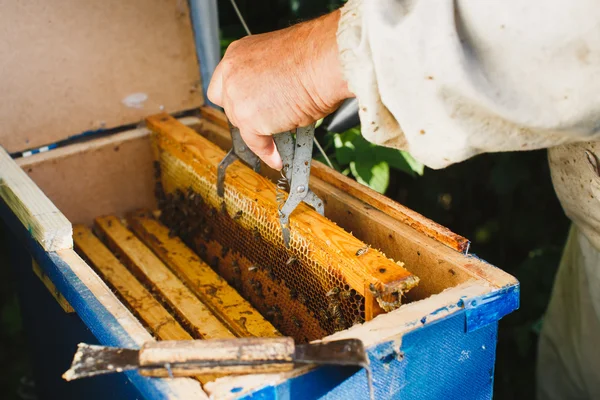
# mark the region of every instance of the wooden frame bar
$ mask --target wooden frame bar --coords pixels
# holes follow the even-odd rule
[[[370,250],[363,255],[357,257],[357,251],[366,245],[362,242],[302,203],[290,217],[291,235],[291,248],[305,248],[311,259],[326,268],[333,268],[343,276],[351,287],[364,296],[374,286],[378,292],[384,295],[395,293],[403,293],[416,285],[418,281],[416,277],[375,249]],[[186,173],[192,173],[195,181],[200,182],[194,189],[216,208],[221,209],[221,201],[216,195],[216,176],[217,166],[226,154],[222,150],[192,130],[166,114],[147,118],[147,125],[155,134],[154,139],[159,152],[180,161],[193,172],[186,172],[182,166],[178,179]],[[270,181],[239,162],[234,162],[228,169],[225,179],[225,201],[228,211],[233,214],[240,211],[236,202],[247,204],[253,211],[247,214],[248,218],[241,221],[247,230],[260,226],[265,231],[280,232],[275,194],[275,186]],[[281,234],[276,234],[268,239],[275,246],[284,246]],[[163,177],[163,185],[167,192],[172,191],[178,183],[168,182]]]
[[[127,261],[128,265],[137,278],[151,286],[162,298],[183,323],[192,331],[197,338],[218,339],[235,337],[187,287],[130,231],[123,225],[119,219],[113,216],[96,218],[95,226],[106,241],[111,249]]]
[[[254,309],[251,304],[247,301],[221,277],[216,273],[177,237],[170,237],[168,228],[152,217],[149,211],[130,214],[127,219],[132,231],[197,295],[207,307],[225,323],[228,328],[239,337],[269,337],[281,335],[276,328]]]

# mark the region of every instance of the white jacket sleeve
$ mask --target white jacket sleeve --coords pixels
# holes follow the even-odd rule
[[[600,134],[600,8],[594,0],[350,0],[343,8],[338,31],[338,44],[344,72],[350,89],[358,97],[363,136],[371,142],[408,151],[417,159],[432,168],[442,168],[480,153],[544,148],[570,142],[596,140]]]

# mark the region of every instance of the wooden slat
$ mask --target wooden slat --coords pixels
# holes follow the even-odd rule
[[[73,247],[72,236],[72,226],[70,222],[55,206],[27,175],[12,159],[4,149],[0,146],[0,196],[37,242],[47,251],[56,251]]]
[[[88,260],[102,278],[118,295],[144,324],[157,339],[164,340],[194,340],[191,336],[152,295],[89,229],[82,225],[75,225],[74,230],[74,239],[76,250]],[[214,380],[218,376],[204,375],[196,378],[203,384]]]
[[[372,249],[359,257],[355,253],[366,245],[302,202],[290,217],[291,235],[291,246],[300,248],[304,247],[311,261],[328,268],[333,268],[343,276],[350,286],[363,296],[371,284],[383,293],[404,292],[417,284],[418,279],[401,266],[390,260],[379,251]],[[189,128],[166,114],[161,114],[147,118],[147,126],[156,133],[154,137],[158,149],[181,161],[192,169],[196,180],[202,182],[202,187],[194,187],[215,207],[221,208],[221,201],[216,195],[216,175],[218,163],[223,159],[225,152]],[[235,207],[236,202],[241,202],[254,210],[249,217],[240,222],[246,230],[261,227],[266,231],[275,233],[268,239],[273,245],[284,246],[279,223],[274,184],[236,160],[228,169],[225,180],[225,202]]]
[[[150,286],[165,301],[186,327],[190,329],[197,338],[212,339],[235,337],[185,285],[130,231],[114,216],[96,218],[95,225],[112,250],[124,259],[136,277]]]
[[[259,314],[235,289],[228,285],[226,281],[215,272],[178,238],[169,236],[169,229],[150,216],[150,212],[139,212],[129,216],[127,219],[132,231],[191,289],[214,314],[220,318],[233,333],[240,337],[268,337],[280,335],[274,326]]]
[[[381,211],[403,223],[455,250],[466,253],[469,247],[469,240],[457,234],[414,211],[367,187],[345,176],[314,159],[311,168],[311,178],[315,177]],[[209,106],[203,106],[200,113],[206,120],[228,130],[228,124],[225,115],[221,112]]]
[[[192,338],[168,312],[134,276],[87,227],[77,224],[74,228],[74,239],[76,250],[88,260],[105,282],[109,285],[156,337],[162,340],[192,340]]]
[[[116,347],[135,348],[156,340],[131,312],[115,295],[107,285],[73,248],[58,251],[49,255],[61,279],[56,285],[65,289],[63,293],[88,328],[101,344]],[[208,397],[197,380],[186,378],[180,378],[147,382],[140,381],[135,374],[131,380],[136,385],[142,384],[143,390],[149,390],[153,393],[161,393],[168,392],[171,399],[187,400],[196,399],[208,400]]]

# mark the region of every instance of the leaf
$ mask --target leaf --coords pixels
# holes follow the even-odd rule
[[[359,163],[355,162],[350,162],[350,170],[359,183],[369,186],[372,189],[382,194],[384,194],[389,184],[390,172],[388,163],[383,161],[379,162],[371,161],[370,163],[364,161]]]

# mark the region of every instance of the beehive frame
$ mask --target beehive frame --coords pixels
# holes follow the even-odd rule
[[[406,223],[383,212],[332,184],[313,177],[310,182],[313,190],[327,202],[327,213],[330,218],[345,223],[344,228],[354,232],[357,237],[382,249],[391,257],[405,260],[422,280],[422,284],[411,294],[413,302],[363,325],[338,333],[334,337],[351,336],[361,338],[370,349],[390,343],[398,348],[407,334],[453,315],[466,315],[466,331],[470,332],[486,326],[514,309],[518,303],[518,283],[512,277],[476,258],[457,251]],[[152,207],[152,169],[146,130],[140,129],[87,143],[76,145],[19,161],[24,170],[33,177],[58,207],[71,221],[89,223],[91,217],[102,214],[99,209],[121,213],[132,207],[136,196],[143,198],[134,205]],[[27,226],[14,217],[14,204],[4,196],[0,205],[3,218],[27,247],[40,266],[102,343],[131,347],[152,339],[132,314],[119,302],[87,264],[70,248],[47,252],[27,230]],[[293,372],[257,377],[223,378],[205,387],[205,391],[216,397],[231,397],[233,388],[237,396],[268,387],[276,387],[308,372],[305,368]],[[169,382],[162,380],[148,380],[128,373],[131,382],[151,393],[171,393],[171,398],[207,398],[193,380],[179,379]],[[200,132],[222,147],[227,147],[227,131],[212,110],[204,110],[205,118],[184,120],[189,124],[195,124]],[[30,185],[33,195],[20,200],[23,207],[33,209],[34,203],[45,202],[50,204],[35,183],[19,178],[20,185]],[[121,191],[109,189],[110,174],[135,182],[135,189],[122,184]],[[82,174],[72,165],[80,165],[85,158],[88,169],[98,171],[86,181],[69,178]],[[98,199],[95,211],[83,209],[80,204],[86,200],[77,195]],[[7,183],[11,170],[4,167],[0,172],[0,179]],[[56,188],[57,172],[64,180],[63,186]],[[81,185],[92,187],[94,192],[80,190]],[[435,231],[446,238],[444,231]],[[357,191],[369,191],[356,186]],[[48,225],[48,231],[57,228]],[[369,229],[359,228],[368,225]]]

